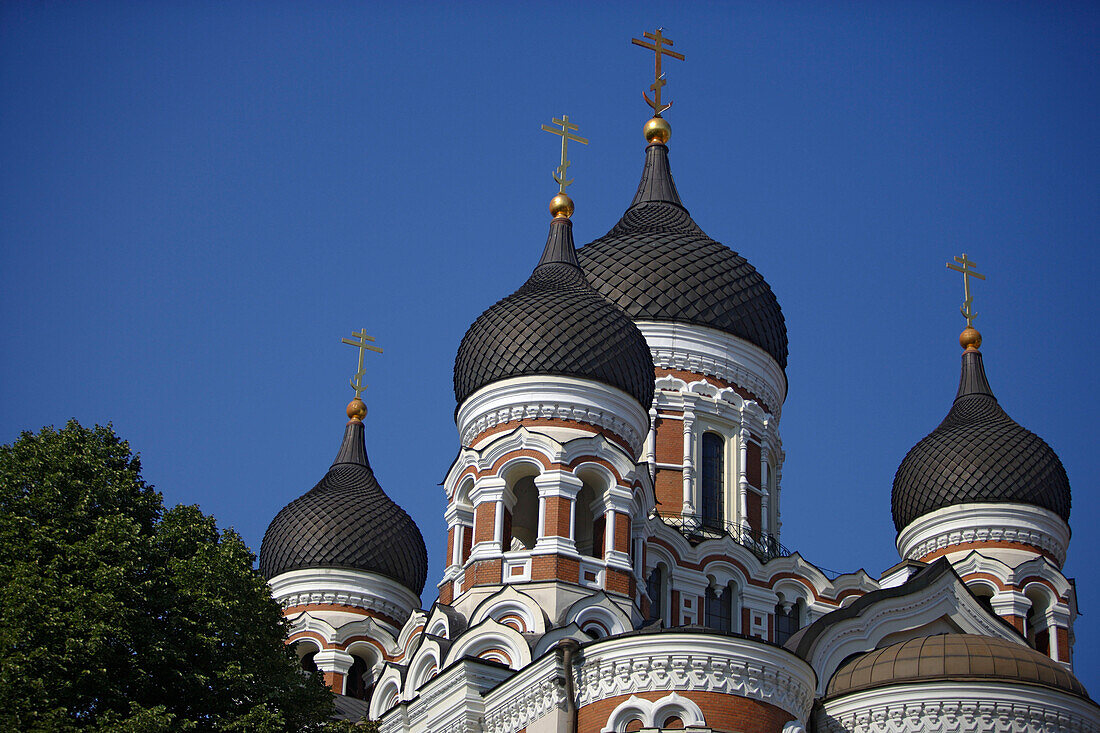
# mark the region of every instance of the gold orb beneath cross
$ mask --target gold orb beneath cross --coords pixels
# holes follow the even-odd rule
[[[975,351],[979,350],[982,342],[982,337],[978,330],[968,325],[960,334],[959,341],[962,348],[968,351],[974,350]]]
[[[657,143],[666,144],[670,138],[671,130],[669,123],[661,117],[655,116],[646,123],[643,129],[644,136],[649,143]]]
[[[549,208],[550,213],[556,218],[570,218],[574,210],[574,204],[571,198],[564,193],[559,193],[551,200]]]
[[[367,413],[367,408],[364,402],[357,397],[347,404],[346,413],[350,421],[357,422],[361,422]]]

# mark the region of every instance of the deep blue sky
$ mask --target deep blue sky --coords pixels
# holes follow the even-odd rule
[[[442,478],[458,447],[450,378],[455,350],[469,322],[524,281],[544,243],[559,147],[539,125],[567,112],[592,144],[572,149],[577,244],[605,234],[628,204],[640,174],[652,57],[628,41],[660,23],[688,60],[667,62],[672,167],[684,202],[707,233],[745,255],[767,277],[784,310],[790,335],[789,394],[780,427],[785,445],[783,542],[829,569],[879,572],[897,562],[888,497],[900,458],[948,411],[958,380],[961,282],[943,263],[965,250],[989,278],[974,289],[989,378],[1005,409],[1059,452],[1074,488],[1069,574],[1078,579],[1077,671],[1087,686],[1100,692],[1100,575],[1091,556],[1099,541],[1095,436],[1100,190],[1098,5],[1036,3],[669,3],[661,17],[645,15],[632,4],[587,4],[145,3],[5,3],[0,6],[0,321],[0,443],[73,416],[86,424],[110,421],[142,456],[145,476],[172,502],[194,503],[240,531],[255,551],[273,514],[323,476],[339,445],[356,353],[339,339],[364,325],[386,352],[369,360],[367,447],[381,484],[418,521],[429,546],[429,604],[443,564]]]

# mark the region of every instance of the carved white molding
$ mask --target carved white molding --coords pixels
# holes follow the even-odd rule
[[[931,683],[895,685],[843,696],[826,702],[817,716],[818,730],[824,733],[924,733],[928,731],[970,733],[993,731],[1000,733],[1097,733],[1100,729],[1100,708],[1084,700],[1062,692],[1025,684],[966,682]]]
[[[739,385],[760,398],[777,417],[781,414],[782,404],[787,392],[787,383],[784,371],[769,354],[749,342],[718,330],[700,326],[669,322],[635,321],[651,349],[654,365],[660,368],[683,370],[712,376]]]
[[[628,724],[635,720],[641,720],[643,728],[662,728],[669,716],[677,715],[685,726],[705,726],[705,719],[699,706],[691,700],[674,692],[655,701],[651,701],[632,696],[614,709],[600,733],[625,733]]]
[[[1060,565],[1064,563],[1070,536],[1070,529],[1063,519],[1050,511],[1029,505],[1006,503],[967,503],[935,510],[918,518],[900,531],[895,543],[901,558],[918,560],[938,550],[957,547],[957,551],[966,551],[966,544],[984,542],[1015,542],[1039,548],[1052,554]]]
[[[611,697],[657,691],[685,694],[694,691],[716,692],[765,702],[791,713],[792,717],[805,720],[813,700],[814,673],[804,661],[780,648],[744,639],[715,635],[670,632],[609,638],[583,644],[577,687],[579,705],[583,706]],[[529,726],[564,704],[560,679],[564,673],[556,654],[546,654],[492,691],[485,700],[484,733],[511,733]]]
[[[410,590],[392,579],[370,572],[331,568],[309,568],[282,573],[269,580],[273,598],[285,609],[295,606],[314,604],[340,604],[378,612],[403,624],[415,609],[419,609],[419,598]],[[398,631],[397,627],[390,627],[395,635]]]
[[[463,446],[470,446],[483,432],[498,425],[525,420],[556,419],[585,423],[608,429],[628,442],[636,456],[641,450],[643,440],[649,429],[649,405],[642,407],[635,398],[616,388],[594,381],[560,376],[541,375],[510,378],[486,385],[465,400],[458,410],[456,421]]]
[[[953,574],[945,573],[935,582],[920,592],[885,598],[863,609],[858,615],[838,621],[827,628],[808,651],[808,659],[817,673],[818,693],[823,695],[828,681],[843,662],[854,654],[874,650],[888,636],[895,638],[909,631],[920,636],[918,630],[943,618],[961,632],[994,637],[1017,643],[1023,643],[1015,632],[990,614]]]

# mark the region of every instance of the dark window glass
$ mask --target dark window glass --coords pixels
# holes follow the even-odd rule
[[[705,626],[716,631],[727,632],[731,631],[732,601],[734,594],[732,589],[728,588],[720,596],[714,588],[708,587],[704,599]]]
[[[723,455],[724,441],[722,437],[713,433],[704,433],[702,440],[701,493],[701,513],[704,524],[715,526],[721,526],[723,515]]]
[[[662,568],[658,565],[651,573],[647,581],[647,594],[650,598],[649,613],[649,618],[651,621],[663,618],[663,585]]]
[[[783,645],[800,627],[800,617],[798,604],[792,604],[788,606],[788,610],[784,613],[783,604],[778,604],[775,609],[776,629],[776,642]]]

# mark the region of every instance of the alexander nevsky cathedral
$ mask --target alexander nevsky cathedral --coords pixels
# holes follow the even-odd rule
[[[783,313],[767,282],[744,257],[706,235],[679,196],[671,173],[661,59],[682,59],[659,30],[633,42],[655,53],[656,67],[640,182],[628,208],[605,236],[577,248],[572,235],[573,203],[565,193],[568,142],[585,143],[566,116],[553,120],[563,148],[547,241],[526,282],[484,311],[463,337],[453,366],[459,451],[446,474],[440,506],[447,523],[447,553],[434,604],[420,608],[429,567],[422,532],[376,481],[368,459],[358,390],[334,463],[316,486],[277,513],[264,537],[258,563],[290,625],[289,640],[306,670],[319,670],[335,692],[342,717],[378,721],[383,732],[577,733],[682,730],[734,733],[836,733],[1100,731],[1100,710],[1073,674],[1075,584],[1062,573],[1070,536],[1070,486],[1063,464],[1048,444],[1007,415],[987,378],[979,333],[966,321],[957,394],[943,394],[944,420],[900,459],[891,493],[899,563],[876,576],[824,572],[781,543],[784,451],[779,425],[786,393],[787,333]],[[965,254],[953,263],[967,287],[980,275]]]

